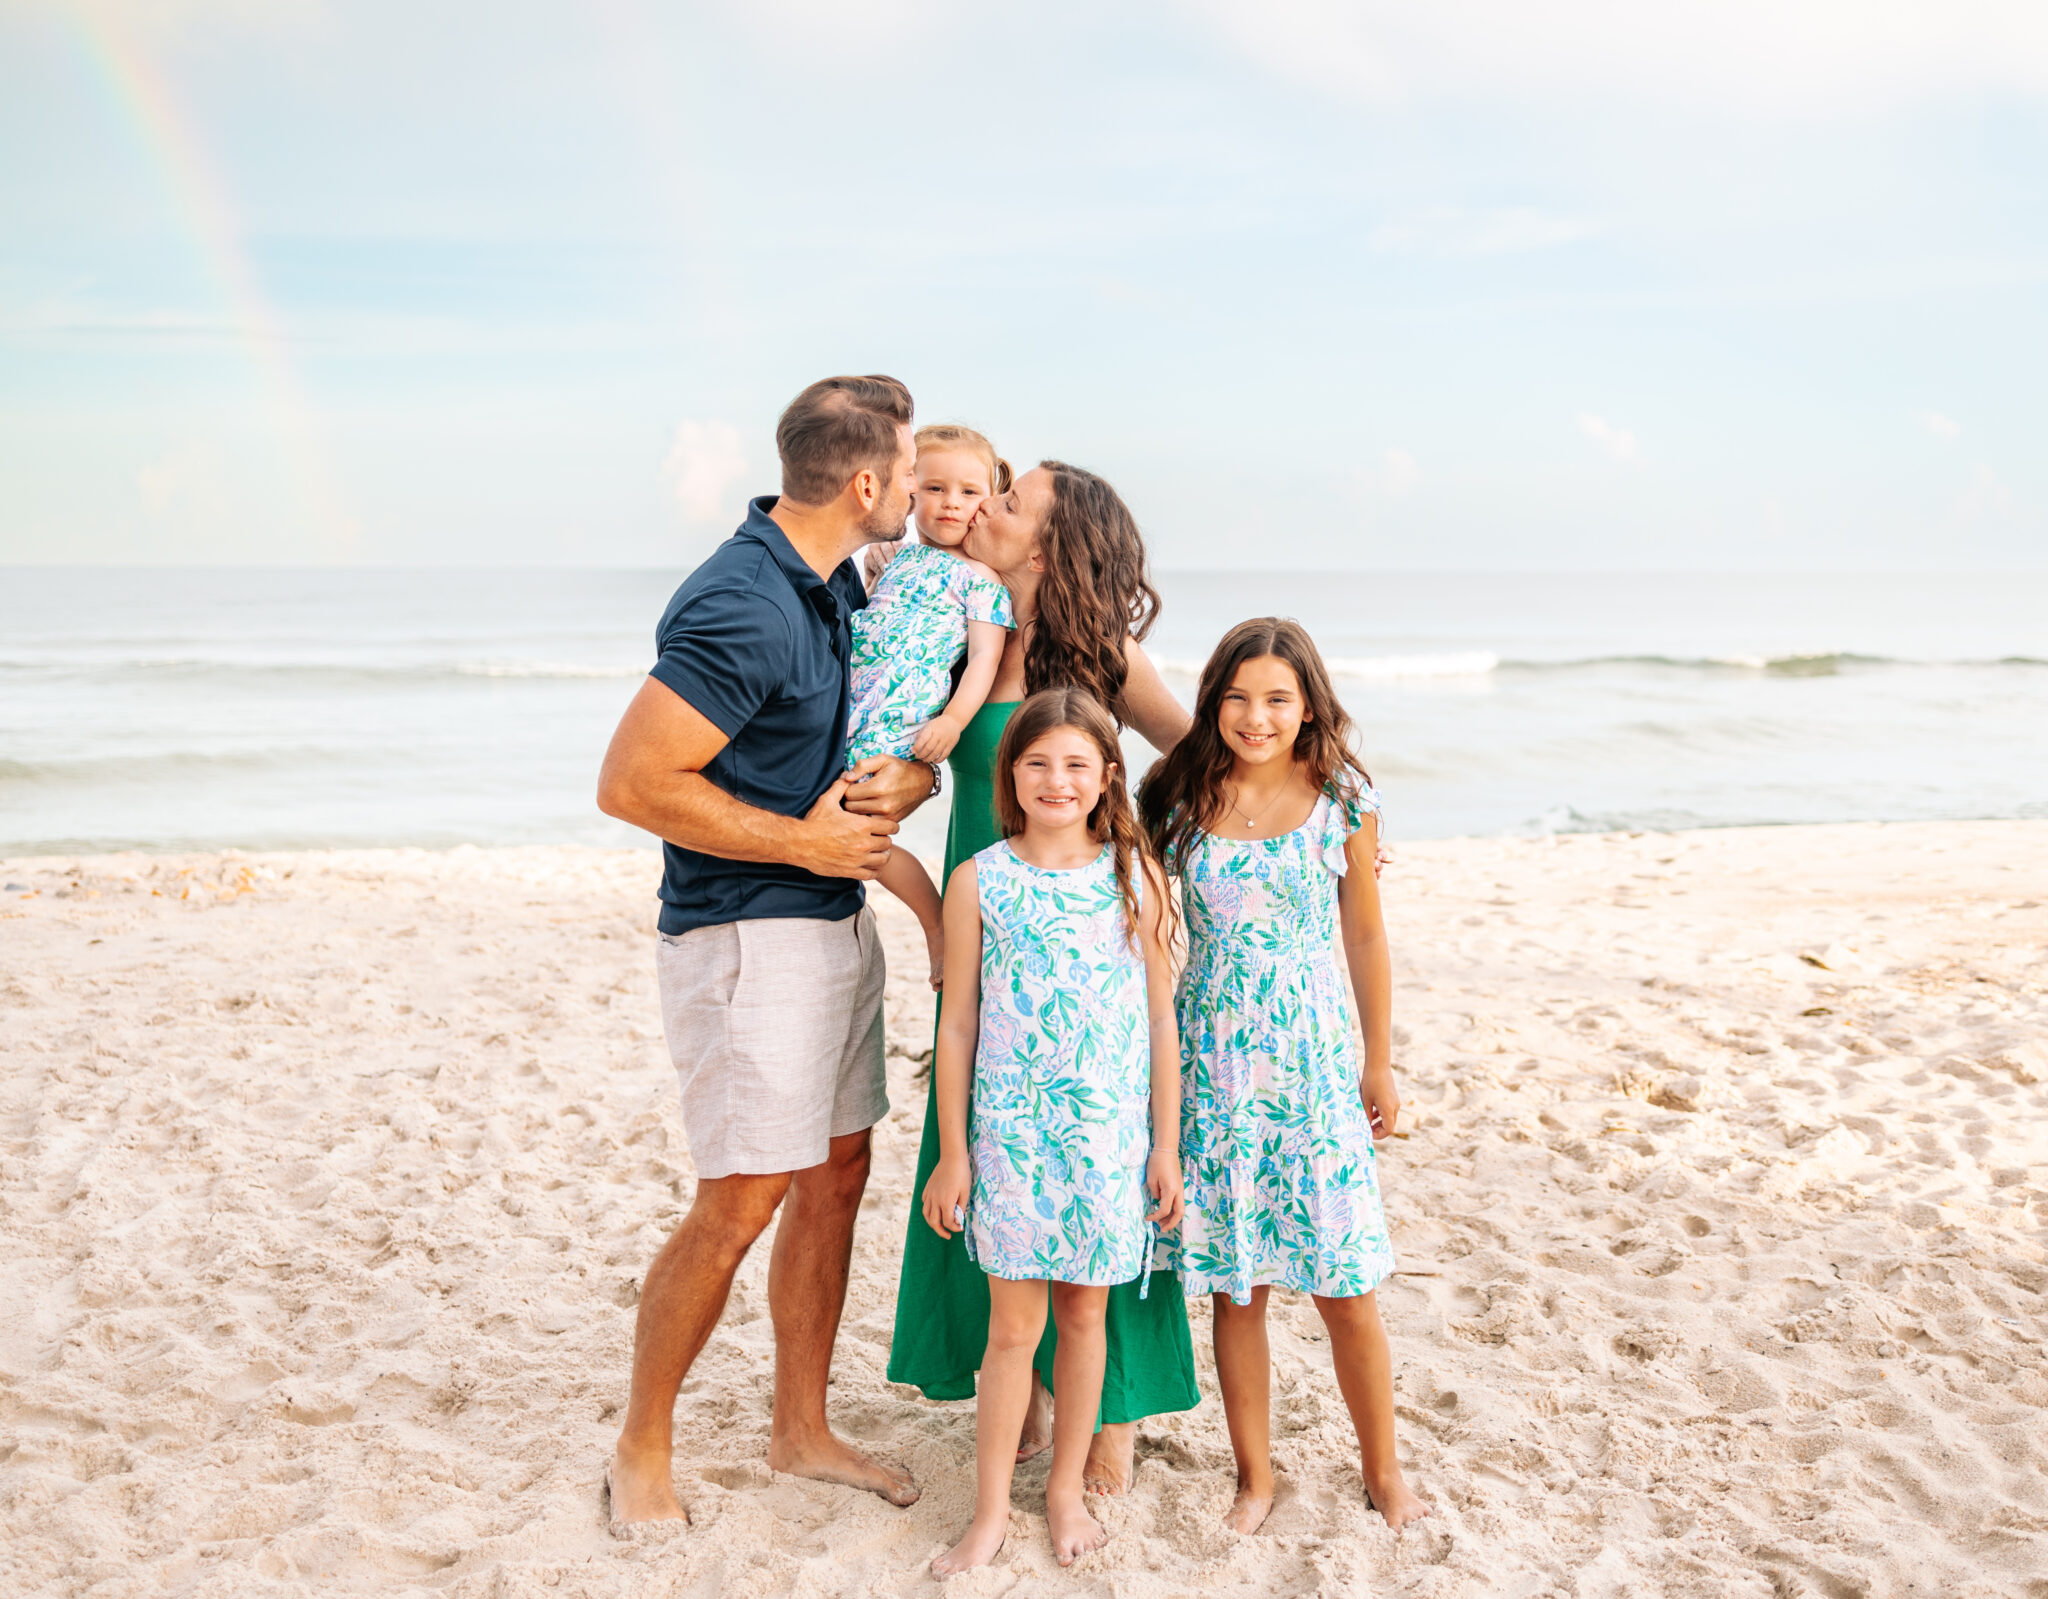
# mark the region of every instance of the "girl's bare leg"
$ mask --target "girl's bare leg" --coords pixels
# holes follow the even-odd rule
[[[988,1563],[1000,1550],[1008,1529],[1011,1484],[1018,1443],[1031,1391],[1031,1359],[1043,1331],[1048,1300],[1044,1280],[1013,1281],[989,1277],[990,1312],[989,1335],[978,1384],[976,1435],[977,1500],[973,1519],[957,1545],[931,1562],[933,1575],[943,1577]]]
[[[1401,1474],[1396,1455],[1390,1348],[1373,1293],[1339,1298],[1314,1297],[1329,1333],[1337,1379],[1360,1443],[1362,1476],[1372,1504],[1395,1530],[1432,1512],[1409,1488]]]
[[[1268,1287],[1254,1286],[1248,1305],[1235,1305],[1227,1294],[1213,1294],[1213,1343],[1227,1426],[1236,1462],[1237,1492],[1223,1525],[1245,1535],[1256,1531],[1270,1513],[1274,1492],[1270,1447],[1270,1356],[1266,1322]]]
[[[1059,1335],[1054,1374],[1053,1457],[1046,1490],[1048,1528],[1057,1561],[1064,1566],[1107,1541],[1108,1534],[1089,1513],[1083,1501],[1083,1467],[1094,1433],[1106,1360],[1105,1318],[1108,1290],[1104,1287],[1086,1287],[1055,1282],[1050,1285],[1052,1309]]]

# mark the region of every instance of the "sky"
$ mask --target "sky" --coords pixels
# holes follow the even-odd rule
[[[2048,570],[2048,8],[2033,0],[1431,0],[1203,0],[975,5],[903,0],[395,4],[388,0],[9,0],[0,7],[0,563],[693,564],[775,483],[774,417],[804,383],[832,372],[888,371],[911,385],[923,421],[970,421],[1020,463],[1052,455],[1103,472],[1134,507],[1159,567],[1457,571]]]

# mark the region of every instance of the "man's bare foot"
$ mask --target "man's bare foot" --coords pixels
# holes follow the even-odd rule
[[[1382,1481],[1376,1483],[1368,1476],[1366,1486],[1369,1503],[1380,1511],[1389,1526],[1398,1531],[1408,1523],[1432,1515],[1432,1507],[1415,1495],[1397,1469],[1393,1469]]]
[[[875,1493],[894,1505],[907,1506],[916,1502],[921,1493],[908,1473],[901,1468],[863,1454],[828,1430],[797,1444],[773,1437],[768,1448],[767,1462],[771,1470],[824,1481],[836,1482]]]
[[[1272,1507],[1274,1492],[1272,1480],[1269,1475],[1262,1484],[1240,1482],[1232,1504],[1223,1521],[1224,1527],[1235,1532],[1248,1535],[1256,1532],[1266,1519]]]
[[[1080,1555],[1103,1546],[1108,1540],[1108,1533],[1088,1512],[1080,1496],[1048,1491],[1046,1504],[1049,1534],[1056,1558],[1061,1566],[1070,1565]]]
[[[1083,1468],[1083,1486],[1086,1491],[1114,1496],[1123,1494],[1129,1489],[1134,1473],[1135,1423],[1105,1424],[1094,1435]]]
[[[1020,1463],[1033,1457],[1047,1448],[1051,1442],[1051,1397],[1034,1372],[1030,1399],[1015,1458]]]
[[[1007,1536],[1008,1516],[1007,1512],[999,1519],[991,1519],[986,1525],[980,1518],[974,1521],[957,1544],[930,1562],[930,1570],[935,1577],[943,1578],[990,1563],[1000,1551]]]
[[[669,1523],[687,1525],[690,1518],[675,1495],[671,1473],[671,1456],[665,1451],[657,1455],[630,1453],[621,1443],[606,1470],[607,1526],[613,1536],[626,1536],[635,1528]]]

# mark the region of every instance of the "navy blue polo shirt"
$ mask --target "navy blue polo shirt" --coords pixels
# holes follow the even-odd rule
[[[747,520],[675,592],[657,628],[658,659],[650,673],[718,727],[730,740],[702,772],[714,785],[751,806],[789,816],[803,816],[842,771],[850,690],[851,614],[866,604],[865,591],[851,559],[822,581],[769,515],[777,497],[752,499]],[[787,864],[733,861],[665,842],[659,929],[671,935],[738,920],[797,917],[839,921],[863,905],[862,885],[851,879],[823,877]]]

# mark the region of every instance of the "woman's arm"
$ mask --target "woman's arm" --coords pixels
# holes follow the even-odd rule
[[[970,858],[953,872],[944,900],[945,974],[933,1069],[940,1147],[939,1159],[922,1195],[921,1210],[926,1222],[945,1239],[959,1232],[972,1185],[967,1146],[967,1115],[977,1041],[982,933],[976,865]]]
[[[1191,720],[1188,712],[1165,684],[1157,668],[1138,641],[1131,639],[1126,642],[1125,661],[1127,674],[1124,693],[1131,726],[1161,754],[1168,753],[1186,732]]]
[[[1374,866],[1378,848],[1378,819],[1370,814],[1346,842],[1347,870],[1340,883],[1339,912],[1346,960],[1358,1006],[1365,1047],[1360,1091],[1377,1137],[1395,1133],[1399,1104],[1391,1063],[1391,961]]]
[[[1178,1227],[1183,1211],[1182,1177],[1178,1156],[1181,1108],[1181,1057],[1174,1003],[1172,966],[1167,947],[1166,925],[1167,885],[1153,861],[1140,859],[1144,874],[1141,937],[1145,962],[1150,1033],[1150,1081],[1153,1140],[1147,1167],[1147,1191],[1157,1203],[1148,1218],[1165,1231]]]
[[[934,763],[949,756],[965,728],[986,701],[1000,663],[1009,630],[995,622],[969,621],[966,662],[954,693],[942,713],[925,724],[913,740],[912,753],[917,759]]]

